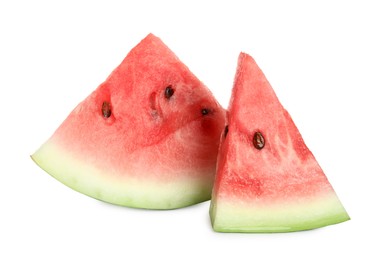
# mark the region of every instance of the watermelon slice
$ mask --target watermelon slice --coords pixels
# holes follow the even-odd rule
[[[100,86],[75,108],[47,142],[32,155],[32,159],[43,169],[58,180],[75,190],[100,200],[115,204],[132,207],[155,209],[169,209],[183,207],[210,199],[215,171],[219,140],[225,121],[225,111],[215,99],[209,89],[203,85],[161,40],[154,35],[150,34],[133,48],[122,62]]]
[[[228,124],[222,134],[218,162],[210,209],[212,225],[215,231],[224,232],[285,232],[312,229],[349,220],[348,215],[315,158],[305,144],[299,132],[289,114],[282,106],[269,83],[253,58],[242,52],[239,57],[237,71],[229,107]]]

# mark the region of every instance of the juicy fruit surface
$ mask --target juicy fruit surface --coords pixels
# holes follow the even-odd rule
[[[305,144],[289,113],[284,109],[266,78],[253,59],[248,54],[241,54],[239,60],[229,111],[227,134],[221,137],[219,156],[210,212],[214,230],[228,232],[281,232],[311,229],[348,220],[348,216],[332,187],[315,158]],[[255,139],[256,133],[260,134],[259,141],[263,142],[263,146],[256,146]]]
[[[33,160],[54,177],[76,190],[95,198],[119,205],[146,208],[177,208],[200,202],[209,199],[213,182],[219,139],[224,123],[224,111],[210,92],[190,71],[160,39],[150,34],[137,45],[103,83],[89,96],[75,108],[47,142],[32,156]]]

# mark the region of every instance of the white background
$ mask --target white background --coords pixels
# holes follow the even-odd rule
[[[35,1],[0,1],[0,7],[0,259],[277,259],[376,259],[377,139],[376,115],[377,59],[377,10],[373,1],[303,1],[205,1],[183,1],[136,1],[132,4],[109,1],[63,1],[59,3]],[[213,92],[223,106],[227,107],[239,52],[243,51],[252,55],[265,73],[283,104],[291,114],[307,144],[318,160],[351,217],[351,221],[311,231],[282,234],[221,234],[212,231],[208,214],[209,202],[182,209],[169,211],[153,211],[124,208],[103,203],[80,194],[59,183],[34,164],[29,157],[53,132],[73,108],[79,102],[98,86],[121,61],[132,47],[150,32],[158,35]]]

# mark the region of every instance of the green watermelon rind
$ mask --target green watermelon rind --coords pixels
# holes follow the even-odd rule
[[[219,203],[211,202],[210,211],[210,216],[213,229],[218,232],[245,233],[267,233],[290,232],[308,230],[336,224],[349,220],[350,218],[340,202],[337,196],[332,193],[327,195],[314,198],[303,199],[299,199],[291,203],[282,201],[281,203],[273,205],[253,205],[249,203],[245,207],[245,202],[228,201]]]
[[[120,177],[123,173],[119,173],[116,177],[111,178],[95,167],[84,162],[80,159],[74,157],[67,151],[50,141],[48,141],[35,153],[31,157],[36,164],[53,177],[72,189],[95,199],[117,205],[135,208],[156,209],[172,209],[184,207],[196,204],[210,199],[212,187],[210,182],[205,182],[201,179],[181,179],[177,181],[169,182],[154,181],[143,179]],[[113,171],[110,175],[114,175]]]

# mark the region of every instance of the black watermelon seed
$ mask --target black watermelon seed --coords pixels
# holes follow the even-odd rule
[[[102,114],[104,118],[109,118],[111,115],[111,106],[109,102],[105,101],[104,101],[102,105]]]
[[[225,139],[228,133],[229,129],[228,125],[226,125],[224,131],[224,137]]]
[[[205,115],[209,114],[209,109],[205,108],[204,107],[201,111],[202,116],[203,115]]]
[[[265,144],[265,140],[263,136],[260,132],[255,132],[254,136],[253,137],[253,144],[256,149],[260,150],[264,148]]]
[[[168,85],[165,89],[165,93],[163,94],[165,94],[165,98],[169,99],[173,96],[174,92],[174,90],[170,84],[169,87]]]

